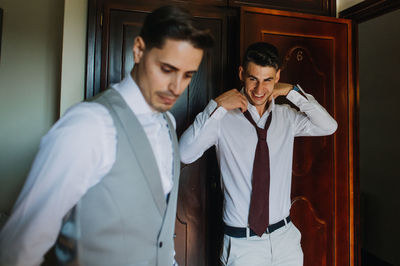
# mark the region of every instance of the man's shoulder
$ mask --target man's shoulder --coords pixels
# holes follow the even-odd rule
[[[240,109],[236,108],[238,109],[235,109],[227,111],[227,115],[231,116],[232,117],[239,118],[243,114]]]
[[[87,120],[91,121],[109,116],[109,111],[102,105],[96,102],[88,102],[84,101],[86,102],[81,102],[74,105],[69,108],[61,118],[60,120],[72,120],[78,122],[82,120]]]
[[[108,115],[108,111],[99,104],[83,102],[70,107],[66,112],[53,126],[46,135],[42,138],[41,145],[45,145],[45,143],[53,143],[53,145],[61,145],[68,144],[70,149],[73,147],[77,149],[90,149],[92,150],[97,149],[96,146],[104,147],[103,142],[110,143],[115,140],[116,132],[114,127],[112,118]]]
[[[247,121],[247,120],[243,114],[240,109],[234,109],[226,112],[226,113],[221,119],[221,124],[225,126],[231,124],[238,124],[236,123],[242,120]]]
[[[84,134],[96,132],[107,131],[113,129],[113,121],[108,111],[105,107],[100,104],[93,102],[80,102],[70,107],[54,125],[51,130],[60,130],[72,132],[72,131],[76,134]]]
[[[277,114],[278,115],[285,115],[285,116],[289,115],[293,115],[297,113],[298,112],[295,107],[294,107],[287,103],[283,103],[285,104],[275,104],[273,112]]]

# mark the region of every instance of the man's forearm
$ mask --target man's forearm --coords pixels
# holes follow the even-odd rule
[[[216,144],[218,137],[219,119],[227,112],[223,107],[218,107],[216,102],[212,100],[207,106],[204,111],[200,113],[196,116],[195,120],[191,126],[184,132],[180,139],[179,143],[180,147],[181,161],[186,164],[191,163],[200,158],[205,151],[212,146]]]
[[[337,123],[333,117],[326,111],[326,109],[319,104],[312,95],[305,93],[300,87],[300,91],[293,90],[287,95],[287,99],[289,100],[298,107],[299,107],[300,111],[304,113],[308,119],[308,121],[303,120],[299,122],[297,126],[300,132],[295,132],[299,135],[308,135],[317,136],[328,135],[332,134],[336,131],[337,127]],[[304,96],[300,93],[301,91],[304,95]]]

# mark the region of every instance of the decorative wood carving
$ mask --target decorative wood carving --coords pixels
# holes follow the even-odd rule
[[[204,177],[207,176],[207,163],[204,157],[189,166],[186,166],[181,169],[180,188],[178,198],[177,216],[175,229],[176,233],[175,246],[176,244],[176,259],[179,265],[205,265],[207,259],[205,242],[206,244],[206,224],[204,220],[206,216],[206,189]]]
[[[308,234],[302,234],[302,239],[301,243],[304,253],[304,265],[313,265],[323,266],[331,264],[327,261],[328,257],[327,254],[331,247],[329,246],[327,241],[328,237],[328,232],[327,225],[326,221],[319,218],[315,210],[313,209],[312,204],[307,198],[303,197],[297,197],[293,199],[292,206],[291,217],[295,222],[298,227],[305,229]]]

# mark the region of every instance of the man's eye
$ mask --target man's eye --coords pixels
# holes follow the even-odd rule
[[[167,67],[161,67],[161,70],[165,73],[170,73],[171,71],[172,70]]]

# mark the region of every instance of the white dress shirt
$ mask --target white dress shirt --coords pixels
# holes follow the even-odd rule
[[[116,130],[109,112],[103,105],[93,102],[84,102],[71,107],[41,140],[40,148],[24,186],[14,206],[12,214],[0,233],[0,265],[19,265],[23,266],[38,265],[42,262],[43,256],[56,240],[65,214],[73,207],[90,188],[98,183],[110,170],[115,162],[117,141]],[[172,174],[173,164],[173,150],[167,122],[161,113],[153,111],[145,100],[140,90],[129,74],[123,81],[113,86],[121,95],[142,125],[152,147],[160,174],[162,185],[165,195],[171,191],[173,184]],[[172,115],[168,114],[175,127],[175,121]]]
[[[198,114],[193,124],[185,131],[180,140],[180,151],[182,163],[190,163],[198,159],[209,148],[215,144],[221,175],[221,183],[224,194],[224,208],[223,219],[226,225],[237,227],[247,227],[251,193],[252,189],[252,172],[256,145],[258,140],[255,128],[245,117],[239,109],[228,111],[222,107],[217,107],[217,103],[212,99],[203,112]],[[337,123],[317,101],[311,95],[306,94],[307,99],[293,89],[286,97],[299,108],[300,112],[286,105],[275,105],[274,100],[269,106],[268,110],[260,117],[255,107],[248,102],[248,110],[259,127],[263,128],[272,110],[272,120],[267,135],[270,157],[270,189],[269,210],[270,224],[276,223],[289,215],[291,203],[290,195],[291,189],[292,164],[294,136],[319,136],[332,134],[337,129]]]

